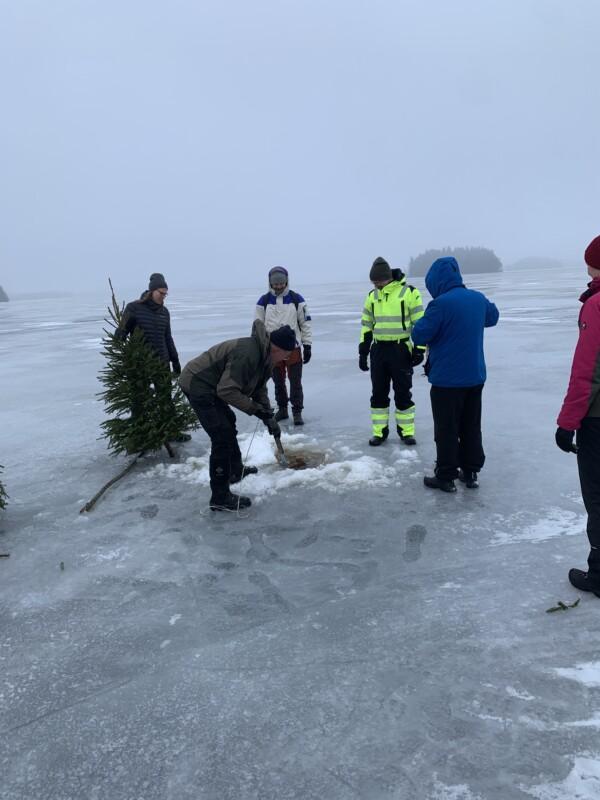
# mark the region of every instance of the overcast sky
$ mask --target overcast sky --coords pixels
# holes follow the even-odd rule
[[[175,0],[0,0],[1,159],[0,194],[0,282],[8,291],[103,287],[108,274],[125,285],[145,284],[151,271],[164,271],[171,287],[250,286],[262,282],[272,264],[288,266],[295,284],[366,279],[373,258],[381,254],[400,267],[425,248],[449,245],[480,245],[493,248],[505,263],[531,254],[578,259],[589,240],[600,231],[600,72],[598,54],[599,0]]]

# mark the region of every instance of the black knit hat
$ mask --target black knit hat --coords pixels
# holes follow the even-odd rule
[[[153,273],[150,277],[148,291],[152,291],[163,288],[168,290],[168,286],[163,275],[159,273]]]
[[[377,281],[392,280],[392,272],[389,263],[381,257],[377,257],[374,261],[370,271],[369,277],[371,281]]]
[[[271,332],[270,339],[273,344],[283,350],[288,351],[294,350],[296,346],[296,336],[290,325],[285,325]]]

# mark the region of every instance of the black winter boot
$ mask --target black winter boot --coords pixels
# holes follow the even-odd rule
[[[293,422],[295,426],[300,426],[304,425],[304,421],[302,415],[301,410],[297,410],[299,411],[293,411]]]
[[[398,431],[398,435],[402,443],[407,445],[410,447],[418,442],[415,437],[410,434],[406,436],[402,433],[402,429],[400,425],[396,425],[396,430]]]
[[[404,435],[400,426],[397,426],[397,432],[403,444],[409,446],[413,446],[417,444],[415,437],[412,435]]]
[[[453,480],[448,481],[440,479],[436,476],[424,476],[423,482],[426,487],[434,489],[439,489],[442,491],[449,493],[453,493],[457,491],[456,487]]]
[[[590,580],[589,572],[573,568],[569,571],[568,577],[571,584],[576,588],[582,591],[588,592],[592,592],[595,596],[600,597],[600,578],[595,581]]]
[[[274,417],[275,421],[279,422],[285,420],[289,418],[288,410],[287,407],[279,407]]]
[[[373,436],[369,441],[369,445],[374,447],[382,445],[388,437],[389,433],[389,429],[387,426],[382,429],[382,436]]]
[[[251,502],[250,498],[229,492],[223,495],[212,495],[210,501],[209,506],[212,511],[231,511],[235,512],[239,509],[244,509],[251,506]]]
[[[231,470],[230,478],[229,480],[230,484],[238,483],[242,478],[252,474],[257,474],[258,468],[255,466],[246,465],[245,467],[233,468]]]
[[[476,472],[459,469],[459,473],[458,477],[461,482],[465,484],[467,488],[472,489],[477,489],[479,485]]]

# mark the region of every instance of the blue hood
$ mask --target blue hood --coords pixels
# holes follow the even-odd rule
[[[429,269],[425,279],[425,283],[428,291],[434,299],[451,289],[464,286],[458,263],[454,257],[444,257],[436,260]]]

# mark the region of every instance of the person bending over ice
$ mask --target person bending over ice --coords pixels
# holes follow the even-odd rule
[[[230,484],[240,481],[244,475],[256,473],[257,467],[243,465],[241,453],[237,439],[236,417],[232,407],[261,419],[274,437],[280,437],[281,431],[270,406],[266,385],[274,368],[289,358],[296,345],[295,332],[287,325],[268,334],[261,320],[254,320],[251,336],[221,342],[187,363],[180,376],[180,385],[197,415],[202,426],[212,441],[209,465],[211,495],[209,506],[212,511],[233,511],[251,506],[250,498],[233,494],[230,490]]]

